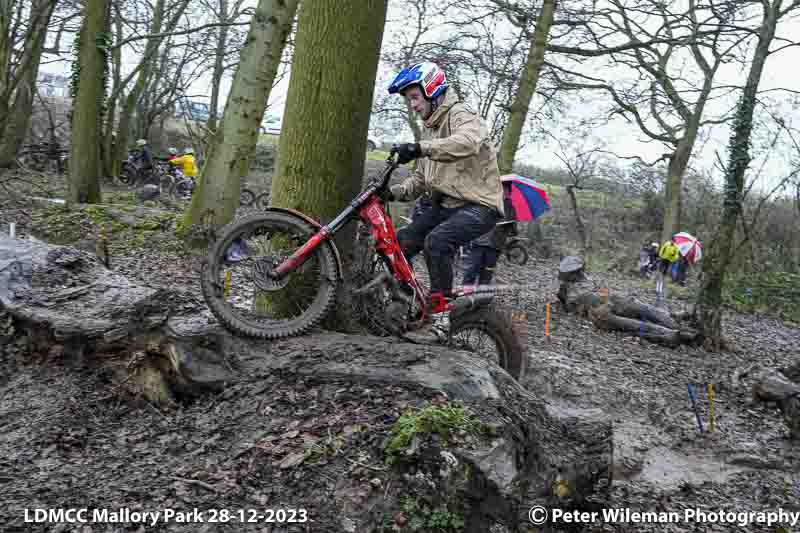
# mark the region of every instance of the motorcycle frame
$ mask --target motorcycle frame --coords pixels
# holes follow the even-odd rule
[[[359,219],[369,227],[375,243],[376,250],[392,276],[402,286],[409,287],[413,294],[413,300],[423,304],[433,297],[427,289],[418,282],[411,266],[402,251],[393,222],[386,210],[382,197],[387,187],[392,173],[398,166],[393,152],[387,160],[387,166],[379,177],[373,179],[363,191],[341,212],[329,223],[324,225],[290,256],[268,274],[275,279],[282,279],[301,266],[319,246],[326,242],[335,247],[332,237],[350,221]],[[450,309],[449,300],[439,295],[434,295],[433,313],[443,312]],[[459,297],[467,293],[463,291],[455,291],[452,298]],[[420,305],[421,309],[425,313],[425,305]]]

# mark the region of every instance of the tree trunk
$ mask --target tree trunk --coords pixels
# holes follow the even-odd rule
[[[112,80],[111,95],[108,99],[105,119],[102,155],[104,176],[118,176],[121,168],[122,161],[117,159],[115,136],[116,109],[118,97],[116,96],[122,84],[121,69],[121,48],[113,48],[111,62]],[[117,14],[113,21],[116,34],[115,42],[121,41],[124,37],[121,17]]]
[[[705,340],[707,348],[716,350],[723,346],[722,331],[722,291],[724,280],[732,255],[737,220],[742,208],[742,196],[745,174],[750,161],[750,140],[753,124],[753,115],[757,99],[759,85],[766,60],[769,54],[769,48],[774,37],[782,0],[777,0],[772,4],[764,3],[764,20],[759,30],[758,43],[756,47],[747,81],[737,108],[733,128],[733,133],[729,145],[729,160],[725,175],[725,186],[722,218],[717,232],[703,260],[703,278],[695,309],[695,318]]]
[[[36,0],[31,7],[30,22],[30,28],[26,36],[24,47],[23,56],[28,58],[28,65],[16,87],[16,92],[13,105],[5,123],[5,130],[0,137],[0,168],[6,168],[12,164],[26,136],[29,126],[32,113],[35,90],[41,57],[49,23],[56,3],[51,0]]]
[[[668,166],[667,178],[665,186],[665,195],[664,216],[660,241],[664,242],[671,239],[674,234],[678,232],[681,222],[681,211],[682,179],[691,154],[691,148],[686,146],[683,137],[679,142],[677,148],[671,155]]]
[[[13,7],[14,3],[10,0],[0,0],[0,136],[4,133],[9,108],[8,101],[11,91],[11,84],[10,75],[11,71],[10,64],[13,47],[11,40],[11,24],[14,12]]]
[[[80,50],[78,58],[80,69],[77,91],[73,106],[71,151],[70,156],[70,177],[67,201],[71,203],[96,203],[101,201],[99,180],[100,176],[99,160],[101,105],[104,95],[104,78],[106,70],[106,54],[97,45],[99,35],[107,30],[108,18],[108,0],[86,0],[83,25],[80,35]]]
[[[144,54],[141,60],[142,66],[137,76],[133,87],[127,96],[120,112],[116,138],[116,153],[113,158],[117,161],[122,161],[127,158],[128,144],[128,139],[131,129],[131,121],[133,113],[137,110],[137,106],[151,74],[152,66],[156,61],[156,54],[162,39],[152,37],[147,39]],[[166,0],[156,0],[153,10],[153,19],[149,30],[150,34],[157,34],[162,31],[164,11]]]
[[[297,209],[325,223],[329,221],[355,197],[362,183],[365,145],[375,78],[387,6],[385,0],[335,2],[328,0],[322,2],[306,3],[301,9],[295,55],[286,106],[284,128],[281,135],[275,174],[272,181],[272,205]],[[349,269],[354,226],[350,225],[337,235],[336,243],[345,261],[345,270]],[[347,328],[348,316],[341,309],[326,326],[336,329]],[[349,39],[347,35],[360,35],[358,40]]]
[[[300,13],[295,51],[275,174],[272,181],[271,200],[272,205],[296,209],[327,224],[358,194],[363,180],[366,144],[371,107],[388,0],[320,0],[303,4]],[[353,243],[355,226],[351,224],[338,233],[335,243],[348,264]]]
[[[580,215],[576,196],[574,191],[576,187],[570,184],[566,189],[569,197],[571,206],[573,211],[580,240],[585,253],[589,251],[590,245],[586,230]]]
[[[669,160],[667,180],[665,191],[665,210],[661,238],[661,243],[669,240],[680,230],[682,211],[682,183],[693,149],[697,136],[700,122],[708,93],[704,91],[701,96],[690,119],[686,133],[678,142],[674,151]]]
[[[283,50],[297,10],[298,0],[260,0],[253,17],[228,97],[222,122],[212,137],[205,163],[200,175],[190,208],[184,221],[184,228],[202,224],[206,214],[212,211],[214,226],[219,227],[231,220],[239,203],[241,180],[248,172],[257,145],[259,128],[279,66]]]
[[[224,58],[227,42],[228,26],[221,26],[218,30],[214,67],[212,75],[211,84],[212,88],[210,100],[210,114],[208,122],[208,128],[213,132],[217,130],[218,111],[220,87],[224,71]],[[228,4],[227,0],[219,0],[218,8],[221,23],[226,23],[228,16]]]
[[[526,120],[531,101],[535,93],[541,68],[543,64],[546,45],[553,21],[556,4],[556,0],[543,0],[542,10],[536,23],[533,39],[517,93],[511,106],[508,121],[503,133],[498,162],[501,174],[506,174],[512,171],[514,158],[518,148],[523,127]]]

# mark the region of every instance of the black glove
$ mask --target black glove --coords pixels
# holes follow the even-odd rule
[[[416,159],[422,155],[421,149],[419,143],[405,143],[398,145],[397,149],[398,157],[398,164],[404,164]]]

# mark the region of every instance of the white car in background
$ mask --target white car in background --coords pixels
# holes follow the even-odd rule
[[[282,127],[282,117],[278,117],[273,115],[268,115],[263,120],[260,128],[262,133],[274,135],[279,135]]]

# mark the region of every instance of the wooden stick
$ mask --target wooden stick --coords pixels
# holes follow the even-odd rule
[[[217,493],[219,492],[217,488],[209,484],[199,480],[183,478],[181,477],[173,476],[173,479],[192,485],[195,485],[206,489],[207,490]]]
[[[697,407],[696,398],[693,388],[691,384],[687,384],[688,391],[692,406],[695,413],[698,425],[699,430],[702,434],[703,430],[703,426],[701,420],[700,414]]]
[[[225,271],[224,284],[224,297],[227,298],[229,294],[231,286],[232,274],[230,270]]]
[[[715,430],[715,401],[714,386],[712,382],[707,385],[707,394],[709,405],[709,430],[712,434]]]

